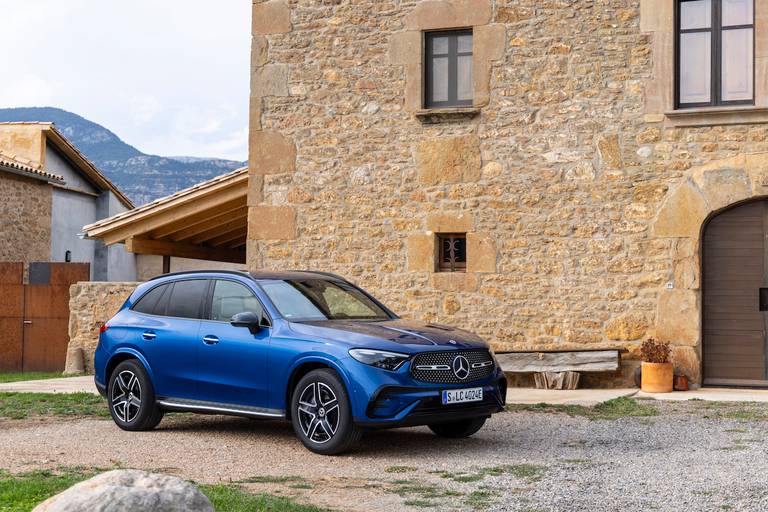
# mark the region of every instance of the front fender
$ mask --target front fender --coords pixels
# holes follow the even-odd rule
[[[282,403],[278,408],[288,410],[290,406],[286,399],[291,391],[290,386],[295,385],[292,378],[297,369],[306,364],[321,364],[327,366],[336,371],[343,383],[348,394],[354,410],[358,399],[353,382],[347,370],[344,368],[343,361],[327,353],[311,353],[299,356],[289,365],[286,374],[284,387],[280,393],[282,396]]]

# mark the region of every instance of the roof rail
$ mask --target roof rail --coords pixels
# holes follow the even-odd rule
[[[216,273],[225,274],[229,274],[247,277],[250,277],[250,275],[247,271],[227,270],[191,270],[189,271],[182,271],[158,275],[148,280],[149,281],[153,281],[161,278],[185,275],[205,274]]]
[[[329,272],[322,271],[304,270],[292,270],[289,272],[305,273],[309,273],[331,277],[338,279],[345,282],[350,282],[345,278],[337,274]]]

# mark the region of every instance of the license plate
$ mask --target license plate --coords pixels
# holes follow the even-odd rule
[[[442,404],[447,405],[470,402],[483,401],[483,388],[470,388],[466,389],[446,390],[442,391]]]

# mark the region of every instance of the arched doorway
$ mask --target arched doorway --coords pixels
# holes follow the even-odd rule
[[[728,209],[712,218],[704,228],[702,243],[703,291],[703,365],[705,385],[752,386],[768,387],[768,310],[768,217],[768,200],[759,200],[742,204]]]

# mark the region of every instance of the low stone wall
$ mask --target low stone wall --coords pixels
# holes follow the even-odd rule
[[[139,283],[119,282],[81,282],[70,286],[70,292],[69,343],[65,367],[65,373],[93,372],[93,355],[98,342],[99,328],[114,315]]]

